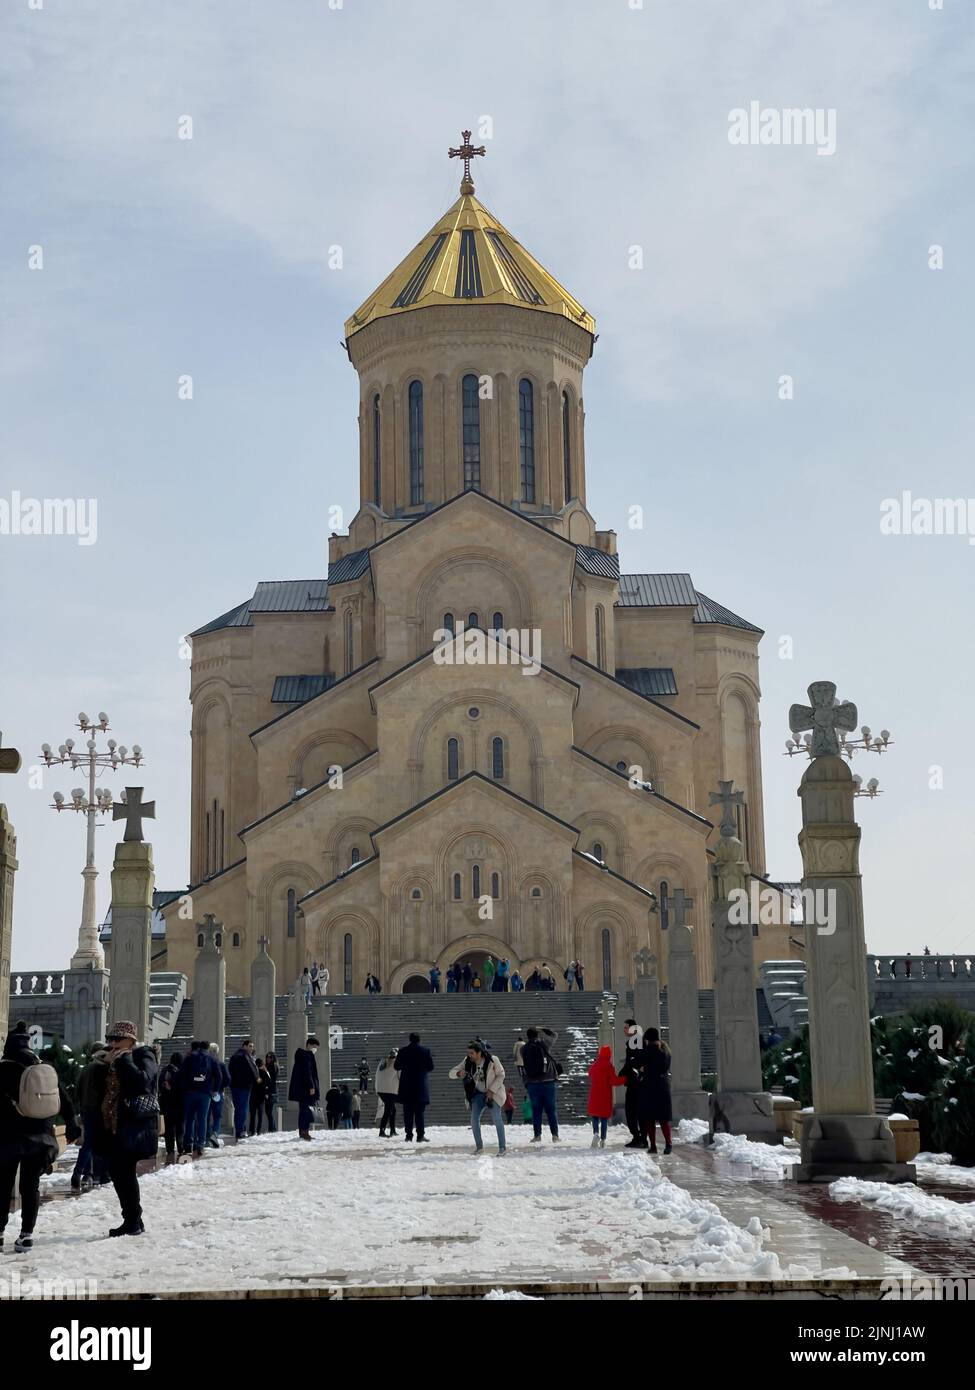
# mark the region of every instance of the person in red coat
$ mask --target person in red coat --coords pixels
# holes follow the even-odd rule
[[[611,1047],[602,1045],[594,1062],[589,1069],[590,1087],[587,1111],[592,1120],[593,1135],[592,1148],[605,1148],[608,1119],[612,1116],[614,1107],[613,1086],[625,1085],[625,1079],[618,1076],[613,1063]]]

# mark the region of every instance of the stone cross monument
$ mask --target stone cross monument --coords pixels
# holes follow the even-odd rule
[[[282,1067],[284,1085],[282,1089],[283,1096],[287,1097],[289,1081],[296,1051],[304,1046],[310,1031],[308,1012],[304,989],[299,977],[289,993],[286,1032],[287,1055]],[[298,1104],[286,1099],[285,1112],[288,1128],[297,1128]],[[317,1057],[320,1086],[322,1081],[321,1055],[328,1047],[328,1033],[321,1040],[322,1046]],[[321,1095],[324,1102],[324,1088]]]
[[[750,871],[738,833],[732,808],[743,803],[742,793],[732,792],[732,782],[720,782],[720,793],[710,795],[710,805],[722,804],[721,834],[711,869],[711,917],[714,947],[717,1066],[717,1091],[709,1097],[710,1133],[740,1133],[751,1139],[781,1142],[782,1135],[777,1134],[771,1095],[763,1090],[757,1011],[752,930],[748,902]]]
[[[701,1087],[700,1025],[696,959],[694,954],[692,931],[685,921],[686,910],[694,906],[694,900],[685,896],[680,887],[663,902],[669,915],[668,944],[668,986],[669,1042],[673,1058],[671,1074],[673,1107],[675,1119],[706,1119],[708,1115],[708,1097]]]
[[[206,913],[202,923],[197,925],[198,934],[202,934],[203,943],[198,949],[195,967],[193,994],[193,1029],[195,1038],[218,1044],[221,1058],[225,1053],[226,962],[222,950],[223,926],[212,913]]]
[[[642,1028],[660,1028],[660,1013],[658,967],[657,957],[645,946],[641,951],[634,956],[634,1006],[633,1015]]]
[[[135,1023],[140,1041],[150,1041],[149,984],[151,965],[151,929],[154,870],[151,846],[142,839],[142,816],[154,816],[154,803],[142,804],[142,787],[127,787],[125,801],[113,805],[113,820],[126,819],[125,837],[116,847],[111,878],[112,886],[111,916],[112,924],[112,945],[109,993],[109,1023],[127,1019]]]
[[[806,922],[806,990],[809,1002],[809,1028],[814,1114],[803,1115],[800,1142],[801,1160],[792,1173],[797,1181],[829,1181],[844,1175],[880,1181],[914,1181],[914,1166],[896,1162],[893,1137],[887,1120],[875,1114],[861,879],[858,861],[860,830],[854,818],[854,785],[851,771],[841,756],[837,731],[856,728],[857,710],[851,702],[837,703],[833,683],[822,681],[809,686],[810,706],[792,705],[788,716],[792,733],[812,729],[811,758],[800,784],[803,827],[798,839],[803,861],[803,889],[814,890],[807,900],[827,902],[826,920]]]
[[[259,952],[252,963],[251,972],[251,1034],[257,1054],[262,1058],[267,1052],[275,1050],[275,1023],[276,965],[268,953],[269,939],[263,935],[258,940]]]
[[[614,1026],[615,1017],[618,1006],[617,997],[613,994],[604,992],[599,1003],[596,1007],[598,1030],[598,1047],[606,1046],[613,1047],[615,1033]]]

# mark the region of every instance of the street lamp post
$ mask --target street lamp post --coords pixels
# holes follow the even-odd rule
[[[124,766],[142,766],[142,749],[136,743],[130,751],[109,738],[106,751],[98,752],[95,735],[109,730],[108,715],[102,712],[95,723],[83,712],[78,715],[78,729],[88,735],[85,752],[77,751],[73,738],[66,739],[55,754],[48,743],[42,745],[41,753],[46,766],[69,765],[74,771],[87,766],[88,792],[81,788],[73,789],[69,803],[61,792],[53,793],[52,810],[73,810],[86,816],[86,862],[82,874],[84,881],[83,904],[77,950],[71,960],[71,969],[91,966],[104,967],[104,955],[99,941],[96,914],[95,882],[98,872],[95,866],[95,829],[98,815],[111,811],[113,802],[111,790],[95,786],[97,769],[114,770]]]

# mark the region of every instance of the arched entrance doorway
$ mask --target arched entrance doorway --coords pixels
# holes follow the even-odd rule
[[[402,988],[402,994],[421,994],[430,992],[430,982],[428,977],[418,974],[411,974],[404,981]]]
[[[469,951],[458,950],[447,964],[458,964],[463,968],[466,964],[470,965],[472,976],[476,975],[480,980],[482,990],[487,988],[484,968],[485,962],[490,954],[496,966],[501,957],[495,952],[482,949],[474,949]]]

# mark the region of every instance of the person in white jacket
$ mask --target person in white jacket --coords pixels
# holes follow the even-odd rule
[[[503,1112],[506,1094],[504,1069],[498,1059],[490,1054],[479,1039],[474,1039],[468,1045],[466,1058],[449,1072],[451,1079],[468,1079],[470,1094],[471,1126],[475,1143],[475,1154],[482,1154],[481,1119],[485,1109],[494,1123],[498,1138],[498,1155],[506,1153],[506,1141]]]
[[[395,1114],[399,1083],[399,1074],[395,1068],[396,1051],[392,1049],[378,1065],[376,1071],[376,1091],[383,1108],[379,1123],[379,1133],[381,1137],[387,1137],[386,1125],[389,1125],[389,1137],[395,1136]]]

